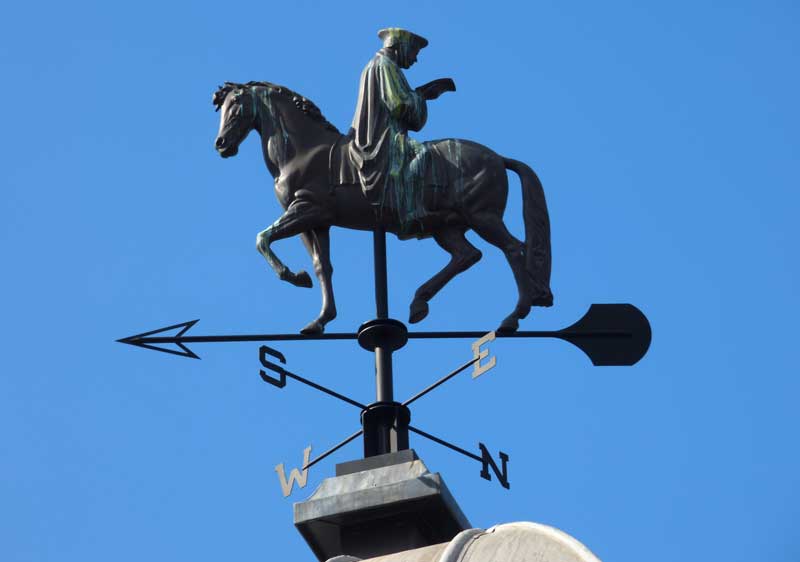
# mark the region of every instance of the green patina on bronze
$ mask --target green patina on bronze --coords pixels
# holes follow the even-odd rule
[[[423,204],[423,193],[426,171],[424,165],[427,155],[428,147],[409,136],[401,123],[404,116],[410,112],[420,116],[424,110],[425,100],[413,92],[396,64],[387,57],[381,56],[376,59],[383,81],[382,98],[393,118],[388,123],[389,146],[386,185],[381,197],[380,204],[381,208],[395,213],[404,231],[412,230],[414,221],[421,219],[425,212]],[[409,42],[405,40],[399,43],[407,50]]]
[[[288,160],[289,147],[290,141],[282,117],[274,112],[271,96],[273,90],[269,87],[250,86],[250,91],[254,97],[258,96],[267,110],[270,120],[271,128],[273,132],[268,148],[270,155],[281,168]],[[256,103],[253,107],[257,107]]]
[[[379,216],[394,215],[399,222],[403,235],[420,232],[422,219],[427,215],[425,185],[443,183],[440,178],[432,177],[430,146],[412,139],[407,133],[421,130],[427,118],[427,99],[424,92],[411,88],[401,70],[414,64],[418,52],[427,45],[427,40],[406,30],[389,27],[378,32],[384,46],[368,63],[361,75],[358,100],[349,142],[349,156],[365,195]]]
[[[402,57],[407,57],[417,52],[428,45],[427,39],[402,28],[393,27],[383,29],[378,32],[378,36],[383,42],[384,47],[396,49]]]

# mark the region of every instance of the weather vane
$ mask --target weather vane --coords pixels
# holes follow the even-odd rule
[[[310,447],[305,448],[302,469],[293,469],[287,479],[282,463],[276,467],[284,496],[288,496],[295,482],[304,487],[309,468],[362,435],[365,458],[409,449],[409,434],[413,432],[481,463],[481,477],[490,480],[492,472],[502,486],[509,489],[508,454],[499,451],[499,463],[484,444],[479,442],[477,452],[466,450],[412,425],[409,405],[471,367],[472,377],[481,376],[497,363],[486,346],[496,338],[556,338],[570,342],[586,353],[594,365],[633,365],[646,353],[652,336],[647,318],[631,304],[593,304],[580,320],[561,330],[518,331],[519,321],[526,318],[533,306],[551,306],[550,274],[551,268],[549,219],[542,185],[533,170],[522,162],[499,155],[476,142],[454,139],[418,143],[407,132],[421,130],[427,119],[427,103],[456,88],[452,79],[440,79],[412,89],[401,72],[415,63],[418,54],[429,42],[416,34],[395,27],[379,31],[383,46],[363,69],[353,125],[345,135],[327,121],[315,104],[293,90],[267,82],[225,83],[212,97],[220,116],[220,129],[214,145],[223,158],[233,157],[249,132],[255,130],[260,136],[266,166],[275,180],[275,193],[285,212],[257,236],[257,248],[280,279],[299,287],[312,287],[311,277],[304,271],[293,272],[272,251],[272,242],[299,235],[310,254],[322,294],[321,312],[297,334],[188,335],[197,319],[124,338],[119,342],[187,357],[198,358],[188,345],[199,343],[352,340],[375,355],[376,399],[366,405],[286,369],[286,357],[278,350],[263,344],[259,348],[260,377],[277,388],[284,388],[290,378],[349,404],[359,410],[362,428],[312,460]],[[450,262],[417,289],[410,305],[409,323],[421,322],[429,313],[429,301],[454,277],[479,261],[482,253],[464,237],[469,229],[504,253],[519,291],[515,306],[494,331],[409,332],[405,324],[389,317],[386,256],[386,232],[403,239],[432,237],[450,256]],[[356,332],[325,333],[325,326],[336,317],[329,248],[330,226],[373,232],[376,318],[361,325]],[[472,359],[401,403],[394,398],[392,354],[414,339],[471,338]],[[526,239],[520,241],[509,232],[503,220],[508,192],[507,169],[520,176]]]

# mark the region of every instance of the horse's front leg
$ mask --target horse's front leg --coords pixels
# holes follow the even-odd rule
[[[297,273],[292,272],[275,254],[271,248],[272,242],[293,236],[313,229],[316,225],[316,213],[308,212],[309,205],[303,205],[302,212],[299,212],[302,206],[293,204],[272,225],[258,234],[256,240],[256,247],[276,273],[280,279],[300,287],[312,287],[312,281],[307,272],[301,270]]]
[[[323,332],[326,324],[335,318],[337,314],[332,284],[333,269],[330,260],[329,226],[318,228],[310,232],[301,234],[301,238],[311,257],[322,294],[322,305],[318,318],[311,322],[300,331],[304,334],[318,334]]]

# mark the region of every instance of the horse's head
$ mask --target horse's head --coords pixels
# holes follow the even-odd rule
[[[226,82],[224,86],[220,87],[213,97],[213,102],[220,111],[220,125],[218,134],[215,141],[215,148],[223,158],[236,155],[240,144],[255,126],[256,109],[254,103],[254,98],[250,86]]]

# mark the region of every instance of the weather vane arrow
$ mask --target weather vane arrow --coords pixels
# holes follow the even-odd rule
[[[595,366],[627,366],[636,364],[646,353],[651,341],[651,327],[645,315],[636,307],[630,304],[593,304],[582,318],[570,326],[561,330],[497,332],[496,338],[554,338],[566,341],[581,349],[590,359]],[[201,358],[186,346],[192,343],[251,342],[284,341],[339,340],[359,340],[359,333],[335,333],[310,335],[298,334],[256,334],[193,336],[186,333],[200,320],[193,320],[123,338],[116,341],[144,348],[196,359]],[[408,332],[407,339],[480,338],[487,331],[427,331],[423,332]],[[173,344],[178,350],[163,346]],[[178,330],[172,336],[163,334]]]

